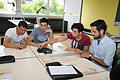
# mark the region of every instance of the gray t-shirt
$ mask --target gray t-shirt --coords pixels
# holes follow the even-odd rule
[[[34,28],[30,35],[31,36],[33,36],[34,40],[32,40],[36,43],[42,43],[46,41],[48,41],[48,39],[50,35],[50,33],[43,34],[40,29],[40,27],[35,27],[37,28]]]

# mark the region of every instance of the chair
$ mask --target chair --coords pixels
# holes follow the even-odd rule
[[[113,56],[112,68],[117,64],[117,62],[119,59],[116,54],[117,54],[117,46],[116,44],[116,49],[114,57]]]
[[[116,53],[113,58],[112,68],[113,67],[117,64],[118,59],[119,60],[117,56],[116,57]]]
[[[4,39],[5,38],[1,38],[1,45],[3,45]]]
[[[110,74],[110,80],[120,80],[120,64],[117,64],[111,69]]]

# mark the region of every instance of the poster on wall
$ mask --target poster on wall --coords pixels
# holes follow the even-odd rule
[[[64,7],[64,20],[67,21],[68,21],[68,26],[67,31],[69,32],[73,31],[71,29],[72,24],[75,23],[79,23],[80,22],[81,12],[82,0],[65,0]]]

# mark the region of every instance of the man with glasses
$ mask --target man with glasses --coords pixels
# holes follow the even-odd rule
[[[4,41],[3,45],[8,48],[15,48],[22,49],[26,47],[27,31],[26,33],[28,25],[27,24],[25,21],[20,21],[17,27],[8,29],[5,34]]]
[[[48,19],[44,18],[43,18],[41,19],[40,20],[40,27],[35,27],[29,37],[28,36],[27,44],[30,45],[38,47],[40,47],[40,43],[42,43],[48,41],[48,39],[51,40],[53,39],[53,31],[49,28],[48,27]]]

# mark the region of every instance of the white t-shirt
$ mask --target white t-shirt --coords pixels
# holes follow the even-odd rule
[[[17,44],[21,44],[20,43],[25,37],[27,37],[27,32],[26,32],[22,35],[17,35],[16,31],[16,27],[14,28],[10,28],[6,31],[5,36],[7,36],[11,38],[11,43]]]

